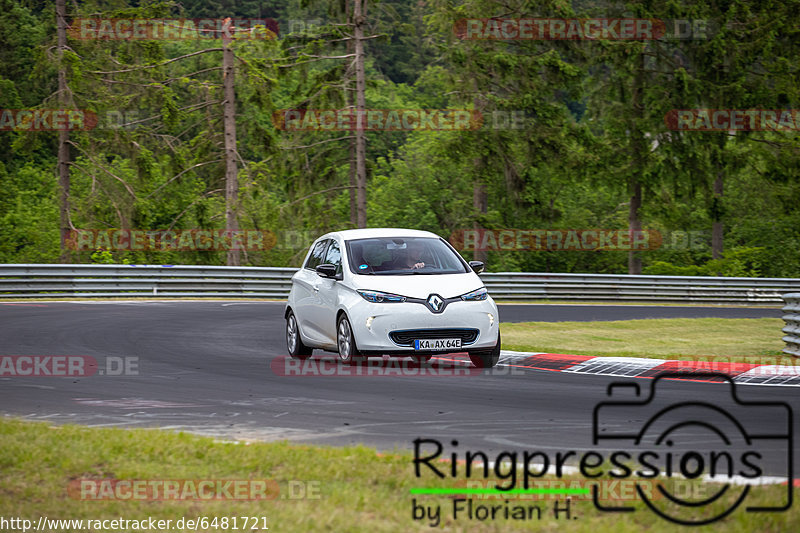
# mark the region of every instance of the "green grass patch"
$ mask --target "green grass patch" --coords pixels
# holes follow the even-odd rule
[[[650,319],[615,321],[502,323],[503,349],[513,350],[584,355],[656,358],[666,359],[722,361],[795,365],[800,364],[800,360],[783,354],[782,329],[784,322],[777,318],[741,319],[715,318],[681,318],[677,319]]]
[[[630,502],[638,508],[634,513],[617,514],[599,513],[585,496],[572,495],[571,520],[553,518],[554,496],[509,498],[510,505],[535,506],[541,509],[541,518],[523,521],[518,519],[470,520],[462,514],[455,521],[452,516],[453,498],[446,495],[411,495],[410,490],[416,487],[466,487],[465,480],[439,479],[430,473],[420,479],[414,477],[410,453],[377,454],[373,449],[362,447],[337,448],[279,443],[227,443],[193,435],[155,430],[96,429],[73,426],[55,426],[0,417],[0,516],[33,519],[40,517],[91,520],[117,518],[139,520],[151,517],[175,522],[181,518],[262,517],[271,531],[305,532],[310,531],[431,531],[428,521],[412,520],[412,501],[432,507],[442,506],[440,531],[493,531],[660,532],[675,531],[675,526],[646,510],[641,502]],[[69,483],[88,478],[134,480],[196,480],[207,479],[272,480],[278,483],[280,494],[276,499],[260,501],[159,501],[125,500],[88,501],[68,492]],[[745,513],[742,509],[712,527],[698,528],[704,530],[780,532],[800,530],[800,513],[794,509],[783,513]],[[748,498],[748,504],[773,503],[786,493],[786,487],[772,486],[755,489]],[[502,498],[478,495],[473,500],[474,505],[505,505]],[[313,497],[291,498],[290,485],[312,491]],[[568,486],[581,486],[576,476],[560,480]],[[228,529],[198,527],[199,531],[233,531],[229,524]],[[565,505],[564,495],[558,505]]]

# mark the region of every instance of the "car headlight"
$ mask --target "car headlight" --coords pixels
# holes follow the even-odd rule
[[[488,290],[484,287],[479,289],[478,289],[460,296],[463,301],[479,301],[486,300],[488,296]]]
[[[373,303],[397,303],[406,301],[406,297],[394,294],[367,290],[358,290],[357,292],[366,300]]]

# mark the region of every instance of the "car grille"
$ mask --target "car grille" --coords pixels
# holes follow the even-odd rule
[[[429,339],[460,338],[462,346],[471,344],[475,342],[479,333],[479,329],[451,328],[449,329],[421,329],[393,331],[389,333],[391,340],[395,343],[401,346],[412,346],[415,339]]]

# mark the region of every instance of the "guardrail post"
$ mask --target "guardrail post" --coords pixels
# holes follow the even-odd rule
[[[786,324],[782,330],[786,335],[782,340],[786,343],[786,347],[782,352],[796,357],[800,357],[800,293],[790,293],[782,295],[786,305],[781,309],[784,313],[782,317]]]

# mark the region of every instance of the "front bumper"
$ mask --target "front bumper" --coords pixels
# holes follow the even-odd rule
[[[447,353],[446,351],[417,351],[411,346],[405,346],[393,341],[389,333],[404,330],[433,329],[478,329],[477,337],[474,342],[462,346],[460,352],[483,351],[496,346],[499,330],[499,319],[496,304],[489,298],[483,301],[460,301],[451,303],[439,314],[432,313],[425,305],[407,302],[401,303],[377,304],[364,301],[354,304],[348,311],[349,316],[358,349],[368,354],[401,355]]]

